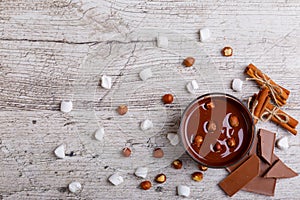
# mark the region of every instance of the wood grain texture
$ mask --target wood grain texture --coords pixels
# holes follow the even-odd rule
[[[158,173],[166,173],[168,180],[162,185],[155,184],[149,191],[141,191],[138,186],[142,179],[135,177],[131,172],[119,171],[125,180],[124,184],[115,187],[108,183],[106,178],[117,170],[97,151],[93,151],[83,134],[88,123],[94,129],[98,121],[89,115],[81,115],[80,111],[92,111],[96,108],[97,113],[106,124],[113,124],[114,120],[108,120],[109,116],[101,115],[102,111],[112,109],[110,102],[104,100],[112,94],[96,88],[101,74],[95,66],[82,75],[82,65],[87,57],[95,52],[104,58],[110,56],[111,48],[121,46],[128,49],[128,53],[119,59],[115,59],[105,71],[114,77],[116,86],[124,78],[128,69],[136,66],[145,67],[153,64],[170,62],[176,66],[176,73],[169,75],[169,82],[179,73],[187,79],[180,79],[186,81],[198,77],[194,69],[183,70],[177,65],[189,48],[183,49],[176,45],[172,46],[173,50],[178,50],[183,55],[159,57],[154,52],[144,53],[138,50],[156,43],[154,37],[135,35],[142,29],[147,28],[175,30],[176,34],[167,37],[179,39],[176,35],[181,34],[195,41],[209,57],[220,74],[225,91],[244,100],[258,90],[255,82],[245,82],[243,93],[233,92],[230,87],[232,78],[246,78],[242,71],[251,61],[275,81],[291,91],[287,105],[282,109],[297,119],[300,119],[300,81],[299,38],[300,4],[298,0],[268,0],[263,2],[255,0],[234,1],[226,0],[204,1],[188,0],[165,1],[79,0],[36,1],[30,0],[0,0],[0,155],[0,199],[182,199],[176,195],[176,185],[184,184],[191,187],[191,199],[230,199],[218,188],[217,183],[225,177],[227,172],[221,169],[209,169],[204,175],[204,180],[199,183],[191,181],[190,174],[197,170],[197,165],[186,154],[182,155],[184,166],[183,170],[177,171],[168,166],[149,172],[148,179],[153,180]],[[294,136],[272,123],[258,123],[258,127],[267,129],[277,133],[276,137],[288,136],[291,147],[285,151],[275,149],[275,153],[289,166],[298,173],[300,172],[299,136]],[[275,199],[300,199],[300,177],[295,178],[278,180],[275,195]],[[159,98],[159,93],[154,93],[149,101],[139,101],[149,98],[150,89],[133,96],[131,103],[137,114],[148,112]],[[164,122],[175,129],[181,107],[176,105],[173,112],[168,113],[170,121],[153,112],[159,123]],[[77,115],[59,113],[59,104],[62,99],[73,99]],[[52,151],[61,143],[67,144],[67,153],[74,152],[76,156],[68,156],[63,160],[57,160]],[[240,190],[232,199],[274,199]],[[198,32],[201,27],[208,27],[213,34],[209,42],[199,43]],[[181,82],[173,85],[178,87],[178,94],[182,94],[181,103],[185,105],[196,96],[186,94]],[[81,193],[73,194],[67,191],[68,184],[74,180],[79,181],[83,187]],[[228,58],[222,57],[220,51],[226,44],[234,48],[234,55]],[[219,89],[209,78],[204,87]],[[123,125],[123,130],[134,131],[134,127]],[[110,128],[117,133],[121,133],[117,125]],[[134,117],[127,123],[139,123]],[[133,83],[138,80],[133,75],[131,80]],[[162,128],[162,132],[169,131]],[[91,96],[89,92],[97,95]]]

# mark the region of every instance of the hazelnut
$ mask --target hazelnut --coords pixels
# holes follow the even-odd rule
[[[121,115],[125,115],[127,113],[128,109],[129,108],[125,105],[121,105],[117,108],[117,112]]]
[[[122,153],[124,157],[129,157],[131,154],[131,149],[127,147],[125,147],[124,149],[123,147]]]
[[[195,64],[195,59],[192,57],[188,57],[184,59],[183,64],[184,66],[189,67],[193,66],[194,62]]]
[[[150,189],[152,186],[151,182],[147,180],[140,183],[140,185],[141,189],[146,190]]]
[[[192,175],[192,179],[195,181],[200,182],[203,178],[203,173],[201,172],[194,172]]]
[[[231,138],[227,139],[227,145],[230,147],[234,147],[236,144],[236,142],[234,138]]]
[[[162,97],[162,101],[165,103],[163,104],[171,104],[173,101],[173,95],[171,94],[166,94]]]
[[[166,175],[164,174],[159,174],[155,177],[155,181],[158,183],[164,183],[166,180]]]
[[[237,116],[235,115],[231,115],[229,118],[229,123],[232,127],[236,127],[239,126],[239,120]]]
[[[215,152],[220,152],[222,149],[221,145],[219,145],[221,144],[217,142],[214,146],[213,148]]]
[[[162,149],[161,148],[158,148],[154,149],[153,153],[153,157],[158,158],[162,158],[164,155],[164,153]]]
[[[198,168],[202,171],[207,171],[208,167],[207,167],[203,165],[198,165]]]
[[[177,169],[181,169],[182,167],[182,161],[178,159],[176,161],[175,159],[172,163],[173,168]]]
[[[205,106],[207,109],[211,109],[215,108],[215,104],[211,101],[207,103],[206,104]]]
[[[227,57],[232,56],[233,52],[233,49],[230,47],[224,47],[222,50],[222,55]]]
[[[217,127],[216,123],[214,121],[210,120],[207,125],[207,131],[211,133],[212,132],[216,131]]]
[[[193,144],[197,147],[199,148],[203,142],[203,137],[199,135],[197,135],[194,139]]]

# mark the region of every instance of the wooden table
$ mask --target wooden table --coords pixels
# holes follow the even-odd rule
[[[162,168],[149,172],[147,179],[152,180],[159,173],[166,173],[168,180],[164,185],[155,184],[149,191],[140,190],[138,186],[142,179],[134,176],[131,171],[119,171],[126,181],[120,186],[112,186],[106,179],[118,169],[115,161],[101,160],[106,153],[98,152],[101,146],[93,149],[84,134],[89,126],[92,134],[97,120],[76,113],[98,109],[99,113],[104,108],[112,109],[111,105],[101,102],[109,92],[101,90],[97,85],[101,74],[95,67],[82,74],[89,55],[96,53],[105,60],[111,50],[118,54],[113,48],[119,45],[131,52],[120,59],[114,59],[115,64],[105,69],[116,78],[115,84],[119,83],[127,69],[135,65],[133,60],[142,58],[155,59],[154,63],[175,60],[173,64],[183,78],[172,86],[179,88],[178,96],[182,98],[182,105],[187,105],[195,96],[185,95],[182,81],[199,76],[192,70],[187,70],[175,64],[188,53],[180,45],[176,47],[182,54],[176,60],[172,55],[157,57],[157,53],[137,51],[155,44],[154,34],[138,38],[139,31],[148,28],[155,30],[169,30],[168,38],[175,40],[180,35],[190,40],[201,48],[215,66],[222,79],[223,90],[243,100],[259,90],[254,82],[246,82],[242,93],[233,92],[230,86],[232,78],[245,78],[243,71],[246,65],[253,62],[277,82],[290,90],[291,94],[287,104],[283,109],[295,118],[300,120],[300,96],[299,25],[300,4],[298,0],[287,1],[277,0],[270,0],[262,2],[249,0],[239,3],[232,1],[133,1],[80,1],[76,0],[40,1],[2,0],[0,4],[0,106],[1,110],[0,115],[0,199],[182,199],[176,195],[176,186],[182,184],[191,187],[190,199],[229,199],[216,184],[228,174],[224,169],[210,169],[205,172],[203,181],[198,183],[191,180],[190,174],[197,170],[197,164],[184,153],[180,158],[185,166],[179,172],[165,163]],[[291,147],[285,151],[275,150],[276,154],[289,166],[299,173],[300,169],[299,136],[294,136],[274,124],[261,122],[256,126],[276,132],[276,137],[287,136]],[[277,181],[275,199],[300,199],[300,177],[291,179],[282,179]],[[137,94],[131,103],[144,115],[149,109],[141,99],[148,97],[148,92]],[[75,109],[69,114],[63,114],[58,110],[62,99],[73,99]],[[54,148],[61,143],[67,144],[66,154],[75,153],[61,160],[56,158],[53,153]],[[265,196],[239,191],[232,199],[273,199]],[[213,35],[206,43],[200,43],[198,30],[207,26]],[[78,181],[82,184],[83,190],[76,194],[70,193],[67,188],[70,181]],[[221,56],[220,51],[227,44],[234,49],[234,55],[228,58]],[[221,89],[208,80],[205,84],[212,91]],[[162,116],[153,112],[158,124],[167,121]],[[175,119],[183,108],[174,106]],[[140,119],[132,118],[128,114],[128,121],[138,124]],[[134,131],[134,127],[122,125],[122,130]],[[146,61],[138,66],[145,67],[152,64]],[[121,131],[116,126],[115,133],[120,135]],[[170,80],[176,78],[174,74],[169,75]],[[133,156],[131,162],[140,162]],[[157,92],[152,96],[158,100]],[[110,140],[114,145],[120,142]],[[100,61],[99,67],[106,65]],[[174,45],[172,51],[177,49]],[[152,100],[146,104],[151,105]],[[94,93],[89,93],[90,88]]]

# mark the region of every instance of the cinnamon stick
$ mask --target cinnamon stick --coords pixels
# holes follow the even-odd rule
[[[271,120],[276,123],[290,132],[295,135],[297,134],[297,130],[295,130],[296,126],[297,126],[298,122],[296,119],[292,118],[292,117],[281,110],[278,110],[277,113],[279,114],[283,114],[287,116],[288,116],[289,120],[287,123],[284,123],[282,122],[274,116],[271,117]],[[272,110],[276,107],[270,103],[272,102],[269,102],[266,107],[268,110]]]
[[[262,110],[262,108],[265,103],[269,93],[269,89],[267,87],[263,87],[259,92],[256,99],[257,100],[257,104],[254,110],[254,116],[256,116],[258,118],[260,117],[260,114]],[[258,119],[254,119],[254,123],[256,124],[258,120]]]
[[[273,88],[275,91],[275,97],[277,101],[274,101],[280,106],[281,106],[287,103],[286,102],[289,96],[290,92],[290,91],[277,84],[266,75],[260,70],[255,66],[253,64],[249,64],[246,68],[245,71],[249,76],[253,78],[257,78],[256,75],[262,78],[264,77],[273,87]],[[255,81],[261,86],[267,85],[264,82],[257,80]]]

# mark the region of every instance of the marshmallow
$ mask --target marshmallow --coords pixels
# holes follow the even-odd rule
[[[151,68],[147,68],[143,70],[139,73],[139,75],[141,79],[141,80],[145,81],[150,78],[152,77],[152,72]]]
[[[285,135],[284,137],[280,138],[276,141],[276,145],[279,149],[284,150],[288,149],[289,148],[288,139]]]
[[[196,80],[194,80],[192,81],[188,83],[187,82],[186,88],[188,91],[189,92],[193,94],[195,94],[196,91],[195,90],[199,89],[199,86]]]
[[[81,184],[78,182],[74,182],[76,181],[72,182],[71,182],[68,187],[70,192],[75,193],[81,190]]]
[[[110,182],[114,185],[116,186],[124,182],[124,181],[123,177],[119,175],[116,173],[112,175],[108,178],[109,182]]]
[[[146,178],[148,172],[148,168],[144,167],[138,167],[135,172],[135,174],[137,177]]]
[[[141,123],[141,126],[140,126],[143,131],[148,130],[152,128],[153,128],[153,124],[152,121],[151,121],[147,119],[145,120]]]
[[[112,78],[108,76],[104,75],[101,77],[101,86],[106,89],[111,89],[112,85]]]
[[[60,110],[65,113],[67,113],[71,111],[73,107],[73,105],[72,101],[68,100],[63,100],[61,103]]]
[[[94,134],[96,140],[100,141],[103,140],[103,139],[105,132],[103,127],[101,127],[95,132],[95,136]]]
[[[175,145],[179,144],[179,138],[177,134],[172,133],[168,133],[167,135],[167,139],[169,140],[171,145],[175,146]]]
[[[238,92],[241,92],[242,91],[243,81],[239,79],[234,79],[232,82],[232,89]]]
[[[157,39],[157,46],[161,48],[167,48],[168,46],[168,38],[164,36],[158,36]]]
[[[57,147],[54,151],[54,155],[55,154],[57,158],[61,158],[61,159],[65,158],[65,149],[64,144],[61,144],[61,145]]]
[[[177,187],[177,192],[179,196],[188,197],[190,194],[190,188],[188,186],[180,185],[178,186]]]
[[[200,41],[203,42],[207,41],[210,37],[211,36],[210,31],[208,28],[202,28],[202,30],[201,28],[199,32],[200,34]]]

